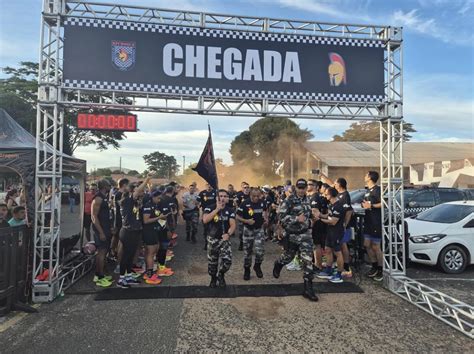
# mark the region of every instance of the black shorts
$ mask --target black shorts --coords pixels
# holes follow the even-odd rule
[[[313,243],[315,246],[320,244],[321,248],[325,248],[326,244],[326,237],[327,239],[326,233],[320,232],[318,231],[320,230],[314,230],[313,228],[312,233]]]
[[[93,233],[94,235],[94,239],[95,245],[97,249],[104,249],[109,250],[110,248],[112,236],[110,232],[105,231],[106,240],[104,241],[101,240],[99,234],[95,229]]]
[[[84,212],[84,218],[83,216],[84,224],[84,228],[89,229],[91,225],[92,221],[91,220],[91,215],[89,214],[85,214]]]
[[[336,252],[342,251],[341,250],[342,240],[344,236],[344,232],[340,232],[342,233],[328,233],[326,241],[326,246],[332,249]]]
[[[143,233],[143,241],[146,246],[151,246],[158,245],[159,241],[159,236],[158,231],[154,230],[144,230]]]

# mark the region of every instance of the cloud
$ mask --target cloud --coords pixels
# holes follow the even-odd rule
[[[414,138],[423,137],[428,137],[430,133],[435,140],[453,137],[454,136],[460,139],[474,139],[474,100],[472,96],[472,85],[471,78],[460,75],[448,74],[438,74],[419,76],[412,76],[406,82],[404,94],[404,116],[407,121],[414,124],[414,127],[420,132],[414,134]]]
[[[455,43],[455,44],[472,46],[474,38],[472,33],[472,29],[465,31],[461,28],[453,29],[447,26],[440,26],[434,17],[426,18],[419,14],[419,9],[413,9],[409,11],[397,10],[389,17],[389,22],[396,26],[400,26],[404,27],[410,31],[437,39],[447,43]],[[460,23],[457,27],[462,27]]]

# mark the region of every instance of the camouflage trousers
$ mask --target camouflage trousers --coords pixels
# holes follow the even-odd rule
[[[302,277],[306,280],[313,280],[313,266],[312,262],[313,250],[313,241],[311,231],[310,229],[304,233],[300,234],[287,234],[287,246],[278,261],[280,264],[285,265],[289,263],[294,259],[295,255],[299,252],[302,263],[304,273]]]
[[[196,210],[189,211],[185,211],[184,210],[183,215],[186,225],[186,233],[195,236],[197,233],[199,221],[199,212],[196,208]]]
[[[230,240],[226,241],[208,236],[207,238],[208,246],[207,252],[208,260],[208,273],[212,276],[216,276],[218,272],[221,273],[226,273],[230,269],[232,262],[232,255],[231,244]]]
[[[255,248],[255,263],[262,264],[264,257],[264,252],[265,234],[263,228],[256,229],[252,230],[244,226],[243,233],[243,239],[244,261],[244,267],[250,267],[252,263],[252,257],[254,246]]]

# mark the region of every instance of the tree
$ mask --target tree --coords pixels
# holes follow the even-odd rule
[[[153,152],[153,153],[143,156],[143,158],[148,167],[148,170],[156,173],[159,177],[164,178],[171,178],[175,176],[179,170],[179,166],[176,161],[175,157],[167,155],[158,151]]]
[[[292,146],[305,142],[314,136],[306,129],[302,129],[294,122],[287,118],[267,117],[260,119],[250,126],[248,130],[244,131],[232,140],[230,151],[234,164],[250,164],[256,172],[267,177],[273,177],[278,166],[285,161],[289,161]],[[287,162],[286,166],[290,165]]]
[[[98,168],[95,172],[94,174],[97,176],[111,176],[112,172],[109,168]]]
[[[357,122],[351,124],[349,128],[340,135],[333,135],[333,141],[350,141],[354,142],[358,141],[365,142],[378,142],[380,139],[380,127],[378,122]],[[409,141],[412,137],[409,133],[417,132],[416,131],[411,123],[404,123],[404,141]]]
[[[115,174],[122,174],[122,171],[118,170],[114,170],[110,173]]]
[[[134,170],[130,170],[127,174],[127,175],[132,176],[139,176],[140,174],[138,171]],[[146,175],[145,176],[146,178]]]
[[[18,68],[9,67],[3,68],[3,72],[10,76],[5,79],[0,79],[0,107],[4,108],[20,125],[34,135],[36,132],[36,116],[38,63],[28,62],[21,62]],[[78,130],[76,118],[78,109],[68,108],[65,111],[65,125],[63,130],[64,136],[63,151],[71,156],[78,146],[85,146],[93,144],[97,145],[98,150],[105,150],[111,146],[115,148],[121,147],[119,142],[125,138],[124,133],[115,131],[100,131]],[[110,102],[110,95],[104,94],[90,97],[90,100],[95,100],[101,97],[103,102]],[[118,101],[127,104],[131,104],[131,100],[124,98],[119,98]],[[108,113],[125,113],[117,111],[107,110]],[[74,93],[68,93],[68,98],[73,98]],[[103,110],[94,110],[98,113],[106,112]]]

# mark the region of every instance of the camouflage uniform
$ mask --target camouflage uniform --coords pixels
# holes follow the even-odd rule
[[[311,229],[311,212],[310,201],[307,196],[300,198],[295,195],[291,195],[281,203],[279,211],[279,217],[281,224],[284,228],[287,241],[287,246],[278,261],[281,265],[285,265],[291,262],[295,256],[299,251],[304,271],[303,279],[308,280],[313,280],[313,274],[312,258],[313,248],[313,243]],[[297,217],[301,214],[304,214],[307,220],[303,223],[298,222]]]
[[[208,273],[211,277],[215,277],[218,274],[225,274],[230,269],[232,262],[232,253],[230,240],[225,241],[222,239],[222,235],[228,232],[230,225],[230,219],[235,219],[235,214],[233,210],[227,207],[220,211],[208,225],[209,234],[207,236]],[[204,210],[205,214],[211,213],[213,208],[209,207]]]
[[[263,228],[253,229],[254,230],[244,227],[243,230],[243,238],[244,260],[244,267],[250,267],[252,263],[252,256],[254,245],[255,247],[255,263],[260,265],[263,261],[264,257],[264,252],[265,234]]]
[[[230,240],[226,241],[209,236],[207,237],[208,245],[208,272],[210,276],[215,276],[219,273],[226,273],[230,269],[232,262],[232,253]],[[221,261],[219,266],[219,257]]]
[[[186,224],[186,234],[188,235],[192,235],[193,239],[197,233],[198,229],[199,221],[199,211],[200,210],[197,209],[190,211],[185,210],[183,213],[183,216],[185,220]]]

